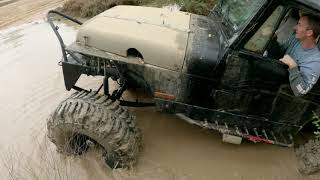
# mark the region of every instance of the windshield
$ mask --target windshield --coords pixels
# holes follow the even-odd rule
[[[261,7],[265,4],[266,0],[221,0],[220,3],[220,7],[221,13],[225,20],[229,23],[231,24],[232,28],[236,31],[240,29],[249,22],[251,18],[256,14],[260,7]]]

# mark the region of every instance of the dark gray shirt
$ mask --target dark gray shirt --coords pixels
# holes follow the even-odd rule
[[[299,41],[294,37],[296,36],[291,36],[285,44],[283,45],[286,50],[286,54],[290,56],[294,59],[298,66],[289,70],[289,79],[291,88],[296,96],[300,96],[304,95],[311,90],[311,89],[317,81],[319,77],[320,73],[320,52],[318,47],[313,48],[309,49],[304,49],[301,45]]]

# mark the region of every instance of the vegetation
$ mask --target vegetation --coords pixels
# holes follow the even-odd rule
[[[195,14],[208,15],[215,4],[216,0],[178,0],[178,2],[177,4],[181,5],[182,9],[181,10],[183,11],[190,12]]]
[[[313,121],[314,119],[313,123],[316,127],[317,129],[314,133],[318,139],[319,137],[320,139],[320,118],[315,112],[313,115]]]
[[[181,10],[184,11],[193,13],[198,14],[205,15],[209,14],[210,11],[214,5],[216,0],[89,0],[91,1],[83,0],[69,0],[63,5],[62,10],[63,12],[73,16],[88,18],[96,15],[108,9],[117,5],[134,5],[145,6],[160,7],[173,4],[176,4],[181,7]]]
[[[94,16],[102,12],[107,9],[108,9],[117,5],[140,5],[139,0],[89,0],[91,1],[85,0],[69,0],[63,5],[62,10],[63,12],[73,16],[81,17],[86,18]]]

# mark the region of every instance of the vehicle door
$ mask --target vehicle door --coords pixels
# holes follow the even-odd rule
[[[215,96],[218,98],[217,103],[220,108],[251,115],[257,115],[266,117],[270,117],[272,110],[272,106],[273,102],[276,97],[280,87],[285,84],[288,84],[288,74],[287,67],[277,59],[268,55],[268,48],[272,43],[275,33],[286,13],[286,7],[278,5],[274,7],[274,9],[267,12],[257,20],[257,23],[253,22],[248,26],[240,36],[241,42],[237,42],[237,46],[231,48],[231,52],[226,61],[226,69],[222,79],[220,89],[223,89]],[[258,22],[263,20],[260,26]]]
[[[287,38],[293,35],[292,27],[296,24],[291,22],[290,16],[299,10],[294,8],[279,5],[268,15],[262,25],[257,28],[250,28],[246,31],[242,40],[227,59],[226,69],[230,71],[238,70],[237,77],[242,79],[233,82],[237,88],[234,92],[234,98],[239,107],[242,107],[242,112],[251,115],[262,116],[272,121],[279,123],[279,127],[275,128],[280,130],[285,128],[296,127],[303,125],[312,113],[311,112],[319,107],[314,103],[316,87],[306,96],[302,98],[295,97],[291,90],[289,83],[288,67],[279,61],[279,58],[283,57],[284,53],[281,49],[281,41],[286,38],[277,37],[282,33],[277,31],[281,29],[287,24],[291,24],[288,30],[286,28]],[[298,14],[296,21],[300,18]],[[273,52],[278,49],[278,53]]]

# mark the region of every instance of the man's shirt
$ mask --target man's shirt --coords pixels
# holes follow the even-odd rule
[[[304,49],[298,39],[295,38],[295,36],[291,36],[285,44],[283,45],[286,50],[286,54],[290,56],[294,59],[298,66],[289,70],[289,79],[291,88],[296,96],[300,96],[304,95],[311,90],[311,89],[317,81],[320,75],[320,52],[318,47],[313,48],[309,49]]]

